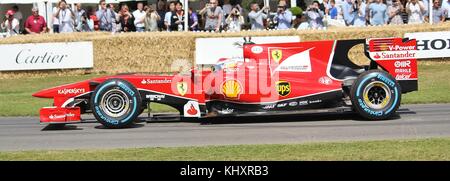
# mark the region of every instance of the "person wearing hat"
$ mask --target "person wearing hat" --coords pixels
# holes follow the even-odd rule
[[[6,13],[5,18],[6,16],[6,20],[4,20],[1,24],[1,28],[4,32],[6,30],[8,38],[10,36],[11,36],[19,34],[19,21],[15,18],[14,17],[14,11],[12,10],[8,10]]]
[[[47,28],[46,27],[47,25],[45,20],[44,17],[39,15],[39,11],[37,7],[33,7],[32,10],[32,15],[27,18],[25,22],[25,31],[29,34],[38,34],[45,33]]]

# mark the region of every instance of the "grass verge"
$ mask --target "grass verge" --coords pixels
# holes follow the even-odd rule
[[[63,84],[70,83],[87,79],[101,75],[91,74],[89,75],[67,76],[56,76],[41,78],[0,79],[0,116],[37,116],[40,108],[52,104],[52,100],[46,99],[33,98],[31,94],[39,90]],[[450,81],[448,80],[450,77],[450,62],[428,61],[419,62],[419,91],[409,93],[403,96],[402,103],[404,104],[419,103],[450,103],[450,94],[448,94],[448,90],[450,90]],[[152,104],[152,109],[156,112],[173,111],[175,110],[167,106],[156,104]]]
[[[271,160],[361,160],[450,160],[450,138],[431,138],[429,139],[405,140],[338,142],[295,144],[261,145],[210,146],[196,147],[158,148],[140,148],[120,149],[98,150],[78,150],[56,151],[32,151],[10,152],[0,152],[0,160],[107,160],[154,160],[163,161],[178,160],[182,161],[189,160],[252,160],[260,161]]]

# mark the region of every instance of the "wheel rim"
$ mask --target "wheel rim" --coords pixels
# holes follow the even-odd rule
[[[378,81],[374,81],[367,85],[363,92],[364,100],[365,104],[369,107],[373,109],[381,109],[385,108],[388,104],[390,102],[391,98],[390,94],[391,90],[385,83]]]
[[[130,101],[125,92],[122,91],[118,89],[114,89],[107,91],[102,97],[100,103],[100,107],[105,113],[106,114],[111,117],[116,118],[123,117],[121,116],[125,115],[130,107]]]

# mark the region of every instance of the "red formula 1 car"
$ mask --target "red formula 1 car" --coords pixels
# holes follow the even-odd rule
[[[401,95],[418,89],[418,79],[416,58],[416,41],[399,38],[318,41],[293,43],[257,44],[247,41],[243,46],[243,60],[222,60],[209,69],[194,68],[187,74],[176,74],[168,76],[137,74],[125,74],[102,77],[48,89],[37,92],[33,96],[43,98],[51,98],[55,101],[53,107],[45,107],[40,110],[40,123],[53,123],[62,124],[82,122],[81,114],[91,112],[100,123],[109,128],[121,128],[130,124],[153,102],[169,105],[178,110],[182,118],[188,117],[201,118],[216,116],[227,116],[299,113],[319,110],[336,111],[348,110],[357,112],[364,118],[371,120],[387,119],[396,113],[401,101]],[[348,51],[357,44],[364,44],[365,55],[370,61],[370,65],[358,66],[348,59]]]

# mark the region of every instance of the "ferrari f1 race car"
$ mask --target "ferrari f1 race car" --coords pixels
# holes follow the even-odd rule
[[[287,43],[257,44],[247,41],[242,45],[243,58],[221,60],[208,68],[193,67],[188,73],[176,73],[170,75],[122,74],[111,76],[106,76],[43,90],[33,94],[34,97],[54,99],[53,107],[40,108],[40,122],[54,124],[82,123],[81,114],[92,113],[99,122],[108,128],[122,128],[138,120],[138,116],[153,103],[167,104],[179,111],[181,118],[202,118],[226,116],[292,114],[315,111],[354,111],[366,120],[380,120],[387,119],[394,115],[400,104],[402,94],[418,90],[418,82],[417,65],[415,56],[417,49],[416,40],[397,38],[378,38],[374,39],[340,40]],[[371,61],[366,65],[360,66],[350,61],[348,55],[350,48],[360,44],[364,44],[364,55]]]

